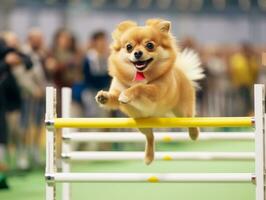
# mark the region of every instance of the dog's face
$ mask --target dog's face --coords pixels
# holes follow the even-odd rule
[[[172,36],[169,33],[170,26],[170,22],[161,20],[154,19],[156,20],[147,20],[146,25],[142,27],[133,22],[129,21],[122,22],[113,33],[113,37],[114,41],[112,45],[113,54],[123,67],[122,71],[123,70],[129,73],[134,73],[134,71],[143,72],[147,74],[150,72],[154,74],[158,72],[166,70],[168,66],[164,66],[175,59],[176,54]]]

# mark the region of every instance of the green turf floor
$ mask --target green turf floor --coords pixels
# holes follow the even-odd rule
[[[162,183],[164,184],[156,183],[76,183],[72,185],[72,199],[77,200],[144,200],[148,199],[157,200],[255,200],[255,186],[249,183],[233,184],[194,184],[188,183],[184,184]],[[73,171],[78,172],[167,172],[254,172],[254,162],[248,162],[196,161],[197,162],[157,161],[148,167],[138,160],[134,162],[89,162],[82,164],[77,163],[73,165]],[[43,200],[45,195],[44,192],[45,185],[44,184],[43,172],[39,172],[35,171],[25,176],[15,177],[9,177],[9,181],[11,189],[7,191],[0,191],[0,200]],[[160,145],[157,149],[161,151],[249,151],[254,151],[254,145],[250,142],[205,142],[195,143],[191,142],[189,143],[170,144]],[[61,184],[58,184],[57,199],[60,199],[60,190]]]

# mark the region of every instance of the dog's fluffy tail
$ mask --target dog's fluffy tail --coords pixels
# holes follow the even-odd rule
[[[199,57],[197,53],[194,51],[190,49],[184,49],[179,55],[179,56],[177,59],[177,67],[181,69],[187,77],[188,79],[192,81],[194,86],[197,87],[198,87],[197,81],[204,78],[205,77],[203,68],[201,66],[201,62]]]

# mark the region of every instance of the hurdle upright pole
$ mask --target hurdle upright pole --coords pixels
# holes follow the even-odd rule
[[[67,118],[71,117],[70,114],[70,113],[71,107],[70,109],[71,104],[71,100],[72,92],[70,88],[65,87],[63,88],[62,89],[62,117]],[[71,187],[70,183],[63,183],[62,186],[62,200],[70,200],[71,198]],[[63,140],[62,141],[62,153],[67,153],[71,152],[71,144],[69,141]],[[65,173],[69,173],[71,169],[70,162],[65,161],[67,160],[62,159],[62,172]],[[62,128],[62,134],[63,138],[68,136],[69,132],[70,134],[70,129],[68,128]]]
[[[265,166],[266,168],[265,161],[265,129],[264,125],[265,109],[264,102],[265,104],[265,90],[264,85],[258,84],[255,85],[254,93],[254,97],[255,117],[255,163],[256,185],[256,200],[266,200],[265,191],[264,184],[265,186]]]
[[[45,115],[46,131],[46,166],[45,173],[48,174],[52,174],[56,173],[56,147],[55,134],[55,130],[52,122],[56,116],[56,90],[52,87],[47,87],[46,90],[46,111]],[[48,180],[52,178],[46,176],[46,200],[56,200],[56,184]]]

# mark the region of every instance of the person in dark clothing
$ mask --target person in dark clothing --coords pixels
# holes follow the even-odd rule
[[[30,59],[25,55],[13,48],[8,47],[3,39],[0,38],[0,172],[5,170],[7,168],[4,164],[4,157],[6,149],[8,134],[6,118],[6,113],[9,111],[20,108],[21,102],[20,90],[15,78],[12,74],[12,68],[17,66],[22,63],[29,69],[32,67],[32,63]],[[0,183],[0,189],[2,184],[6,189],[6,184]],[[0,180],[6,180],[5,178]]]
[[[95,104],[94,97],[97,91],[101,89],[107,88],[110,82],[110,77],[108,74],[107,69],[108,47],[107,34],[103,31],[95,31],[91,36],[89,40],[90,45],[85,58],[83,62],[83,68],[84,82],[86,90],[85,91],[84,103],[86,108],[86,116],[102,116],[107,114],[103,112],[97,108],[99,107]]]
[[[20,99],[19,90],[14,78],[10,73],[10,68],[20,63],[21,59],[19,54],[15,51],[14,50],[7,47],[2,39],[0,39],[0,145],[2,144],[6,144],[7,142],[7,130],[5,118],[5,112],[12,109],[20,103]],[[10,102],[7,105],[6,102]]]
[[[1,173],[7,169],[6,165],[4,165],[4,157],[6,148],[7,140],[7,125],[5,116],[7,107],[6,106],[6,101],[7,101],[6,97],[6,93],[7,91],[16,93],[17,91],[18,93],[18,87],[16,87],[14,80],[10,75],[9,71],[11,67],[16,65],[16,64],[20,63],[21,60],[18,54],[16,54],[13,50],[8,48],[5,44],[5,43],[1,38],[0,41],[0,178],[0,189],[6,189],[9,187],[8,186],[5,175]],[[8,86],[8,91],[7,89]]]
[[[88,50],[87,55],[84,61],[83,66],[84,77],[85,81],[86,87],[91,89],[98,90],[107,87],[110,81],[110,77],[107,73],[107,45],[107,37],[104,31],[96,31],[91,37],[91,48]]]
[[[101,31],[98,31],[93,34],[92,35],[90,39],[90,48],[87,53],[87,55],[84,61],[83,65],[83,69],[86,87],[94,90],[98,90],[104,88],[106,88],[110,82],[110,77],[107,72],[107,59],[108,53],[107,49],[108,45],[107,40],[107,36],[105,32]]]

